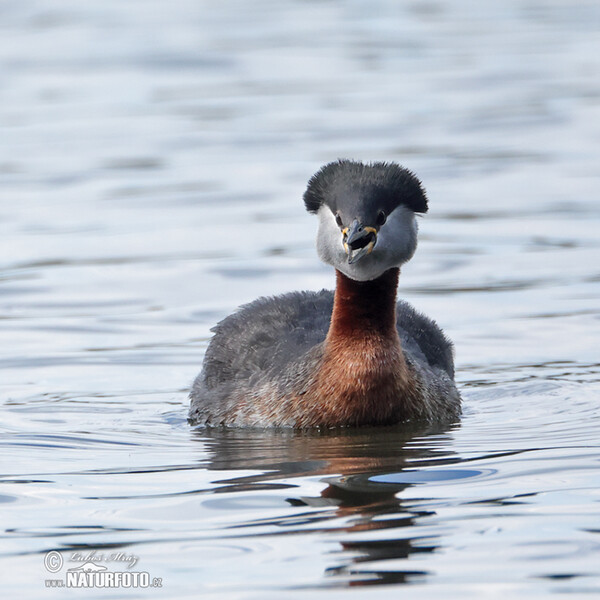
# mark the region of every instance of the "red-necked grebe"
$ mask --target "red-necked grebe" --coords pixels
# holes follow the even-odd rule
[[[310,180],[304,196],[305,208],[319,217],[317,248],[320,259],[336,268],[336,291],[294,292],[276,297],[258,299],[221,321],[216,327],[204,359],[203,369],[192,386],[189,422],[211,426],[288,427],[294,428],[387,425],[409,420],[450,422],[460,415],[460,396],[455,386],[452,344],[433,321],[419,313],[405,301],[395,302],[400,266],[413,256],[418,242],[415,214],[428,212],[427,198],[418,177],[393,162],[365,164],[345,159],[325,165]]]

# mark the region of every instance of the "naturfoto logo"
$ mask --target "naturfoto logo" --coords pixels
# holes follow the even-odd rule
[[[71,553],[68,559],[69,562],[82,563],[65,570],[63,579],[45,579],[46,587],[61,588],[139,588],[162,587],[162,578],[150,578],[149,572],[141,571],[111,571],[104,563],[110,562],[125,565],[130,569],[137,564],[139,557],[135,555],[118,552],[107,554],[101,553],[94,550],[87,553]],[[60,552],[54,550],[47,553],[44,558],[44,565],[47,571],[54,574],[60,572],[65,562],[63,556]]]

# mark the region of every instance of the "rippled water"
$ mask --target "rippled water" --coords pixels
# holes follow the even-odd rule
[[[65,597],[65,591],[45,587],[85,557],[119,572],[118,552],[137,558],[131,570],[148,572],[161,590],[78,590],[81,597],[199,597],[254,598],[357,596],[443,598],[597,597],[600,593],[600,411],[599,316],[600,7],[595,1],[511,0],[503,3],[374,1],[140,2],[122,0],[41,2],[22,0],[0,4],[0,392],[2,399],[1,584],[5,597],[37,598]],[[301,196],[306,180],[322,163],[338,157],[399,161],[419,173],[429,192],[431,213],[421,220],[420,250],[402,274],[400,294],[439,322],[457,345],[457,378],[466,405],[461,424],[446,430],[399,428],[314,433],[193,430],[186,422],[187,390],[199,367],[214,323],[242,303],[264,294],[334,286],[331,270],[318,263],[313,245],[316,222],[302,210]],[[53,575],[43,565],[49,551],[57,551],[65,564]]]

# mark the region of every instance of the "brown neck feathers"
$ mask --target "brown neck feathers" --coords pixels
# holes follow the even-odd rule
[[[392,268],[375,280],[363,282],[353,280],[336,270],[337,283],[335,292],[332,319],[326,342],[330,343],[341,338],[362,338],[366,333],[379,337],[398,339],[396,327],[396,296],[399,274],[399,268]]]

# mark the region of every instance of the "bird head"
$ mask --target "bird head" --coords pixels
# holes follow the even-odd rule
[[[324,165],[309,181],[304,197],[305,206],[309,212],[317,214],[319,221],[317,247],[320,258],[354,280],[365,281],[375,279],[391,268],[400,266],[413,256],[417,245],[417,226],[415,214],[428,212],[427,198],[420,181],[413,173],[395,163],[376,162],[368,164],[347,160],[341,160]]]

